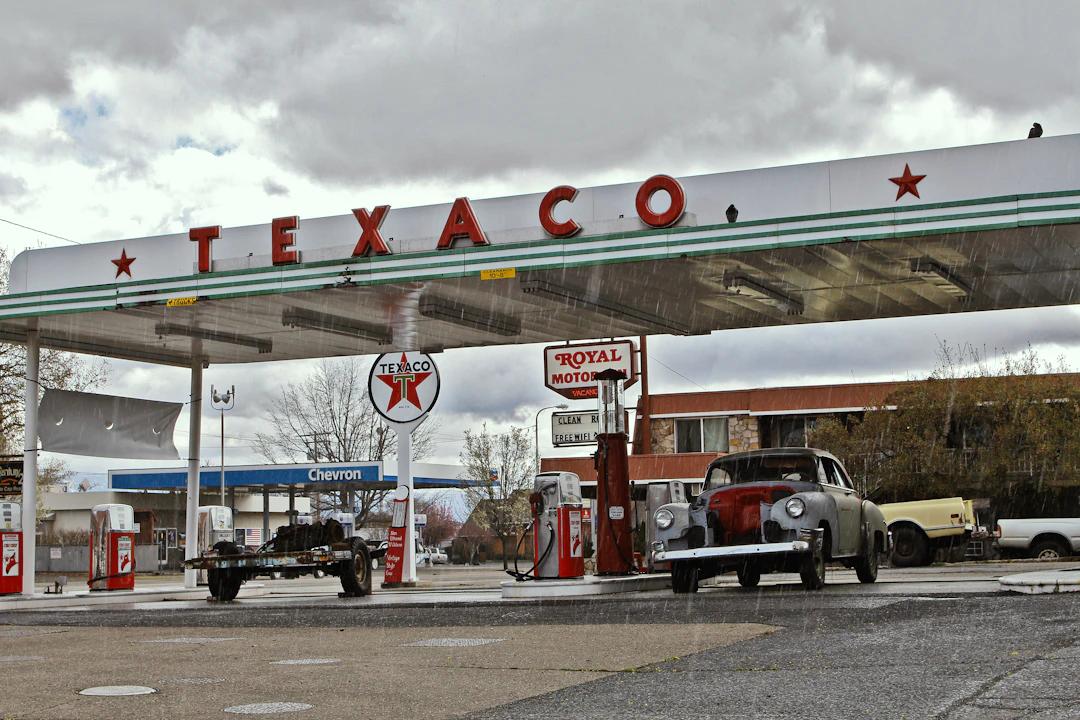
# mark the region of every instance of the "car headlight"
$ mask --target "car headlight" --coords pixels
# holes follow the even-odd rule
[[[791,498],[785,502],[785,509],[788,515],[794,518],[797,518],[803,515],[805,511],[805,503],[800,498]]]
[[[673,524],[674,518],[674,514],[668,509],[661,508],[655,513],[654,518],[657,527],[662,530],[666,530]]]

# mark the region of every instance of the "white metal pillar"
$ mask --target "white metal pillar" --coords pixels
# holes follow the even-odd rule
[[[415,584],[417,578],[415,560],[414,491],[411,469],[411,431],[418,426],[420,421],[416,422],[403,424],[393,423],[392,426],[397,436],[397,487],[408,487],[408,498],[405,522],[405,545],[403,559],[402,583]]]
[[[198,556],[197,537],[197,511],[199,504],[200,463],[201,441],[201,409],[203,369],[201,339],[192,339],[192,352],[190,386],[188,462],[187,495],[185,523],[185,559],[192,559]],[[186,588],[195,588],[197,584],[197,570],[185,570],[184,583]]]
[[[268,486],[264,486],[263,491],[262,524],[262,543],[268,542],[270,538],[270,531],[269,527],[270,523],[270,492]]]
[[[36,325],[28,328],[26,347],[26,367],[24,395],[24,457],[22,498],[23,556],[23,577],[22,594],[28,596],[33,595],[35,583],[36,559],[36,522],[37,500],[37,444],[40,342],[39,332]]]

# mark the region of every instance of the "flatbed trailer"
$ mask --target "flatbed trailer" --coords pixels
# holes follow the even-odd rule
[[[235,599],[242,584],[248,580],[261,576],[271,577],[277,574],[292,576],[314,574],[318,571],[339,577],[342,585],[341,597],[363,597],[372,592],[372,556],[382,556],[383,550],[371,550],[362,538],[355,538],[322,546],[303,549],[277,550],[269,543],[255,552],[249,552],[230,542],[220,542],[199,557],[184,561],[185,569],[206,570],[212,600],[229,601]]]

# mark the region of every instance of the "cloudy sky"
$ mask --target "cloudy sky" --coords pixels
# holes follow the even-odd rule
[[[396,2],[53,2],[38,0],[5,6],[5,42],[0,45],[0,217],[53,235],[0,223],[0,242],[13,253],[31,246],[85,242],[179,232],[200,224],[244,225],[287,214],[314,217],[387,202],[396,207],[540,191],[564,183],[582,186],[641,179],[661,170],[675,176],[1022,138],[1035,120],[1051,135],[1080,132],[1080,99],[1074,43],[1080,8],[1076,3],[928,2],[881,3],[699,2]],[[654,392],[916,377],[932,367],[939,342],[972,343],[992,354],[1032,347],[1080,368],[1080,309],[1073,307],[974,315],[736,331],[696,338],[657,337],[652,343]],[[543,387],[539,347],[458,350],[438,356],[447,386],[436,412],[440,426],[436,460],[454,461],[466,427],[532,425],[535,410],[562,400]],[[257,461],[249,446],[269,397],[283,380],[309,372],[307,362],[212,367],[205,383],[237,384],[239,400],[228,430],[231,461]],[[113,361],[106,392],[168,400],[187,399],[186,372]],[[71,467],[92,472],[123,465],[116,461],[69,457]],[[207,416],[204,456],[216,461],[216,427]],[[478,362],[491,369],[483,379],[471,370]]]

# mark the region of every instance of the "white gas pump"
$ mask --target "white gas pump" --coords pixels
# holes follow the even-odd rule
[[[348,539],[353,537],[354,535],[355,516],[351,513],[339,511],[332,513],[331,517],[337,521],[341,525],[344,532],[344,536]]]
[[[534,491],[529,497],[532,514],[532,530],[534,550],[534,565],[529,573],[511,572],[518,580],[579,578],[584,575],[584,549],[582,533],[582,501],[580,479],[576,474],[567,472],[549,472],[536,475],[534,482]]]
[[[0,563],[0,595],[21,593],[22,589],[23,567],[23,550],[21,524],[21,506],[17,503],[5,502],[0,504]]]
[[[134,514],[131,506],[119,504],[100,504],[91,508],[90,559],[88,585],[91,590],[106,590],[133,589],[135,582],[135,547]]]
[[[207,551],[214,547],[217,543],[225,541],[230,542],[234,541],[233,515],[230,507],[218,505],[198,506],[197,511],[197,547],[199,556],[205,555]],[[207,570],[197,570],[197,583],[201,585],[208,585]]]

